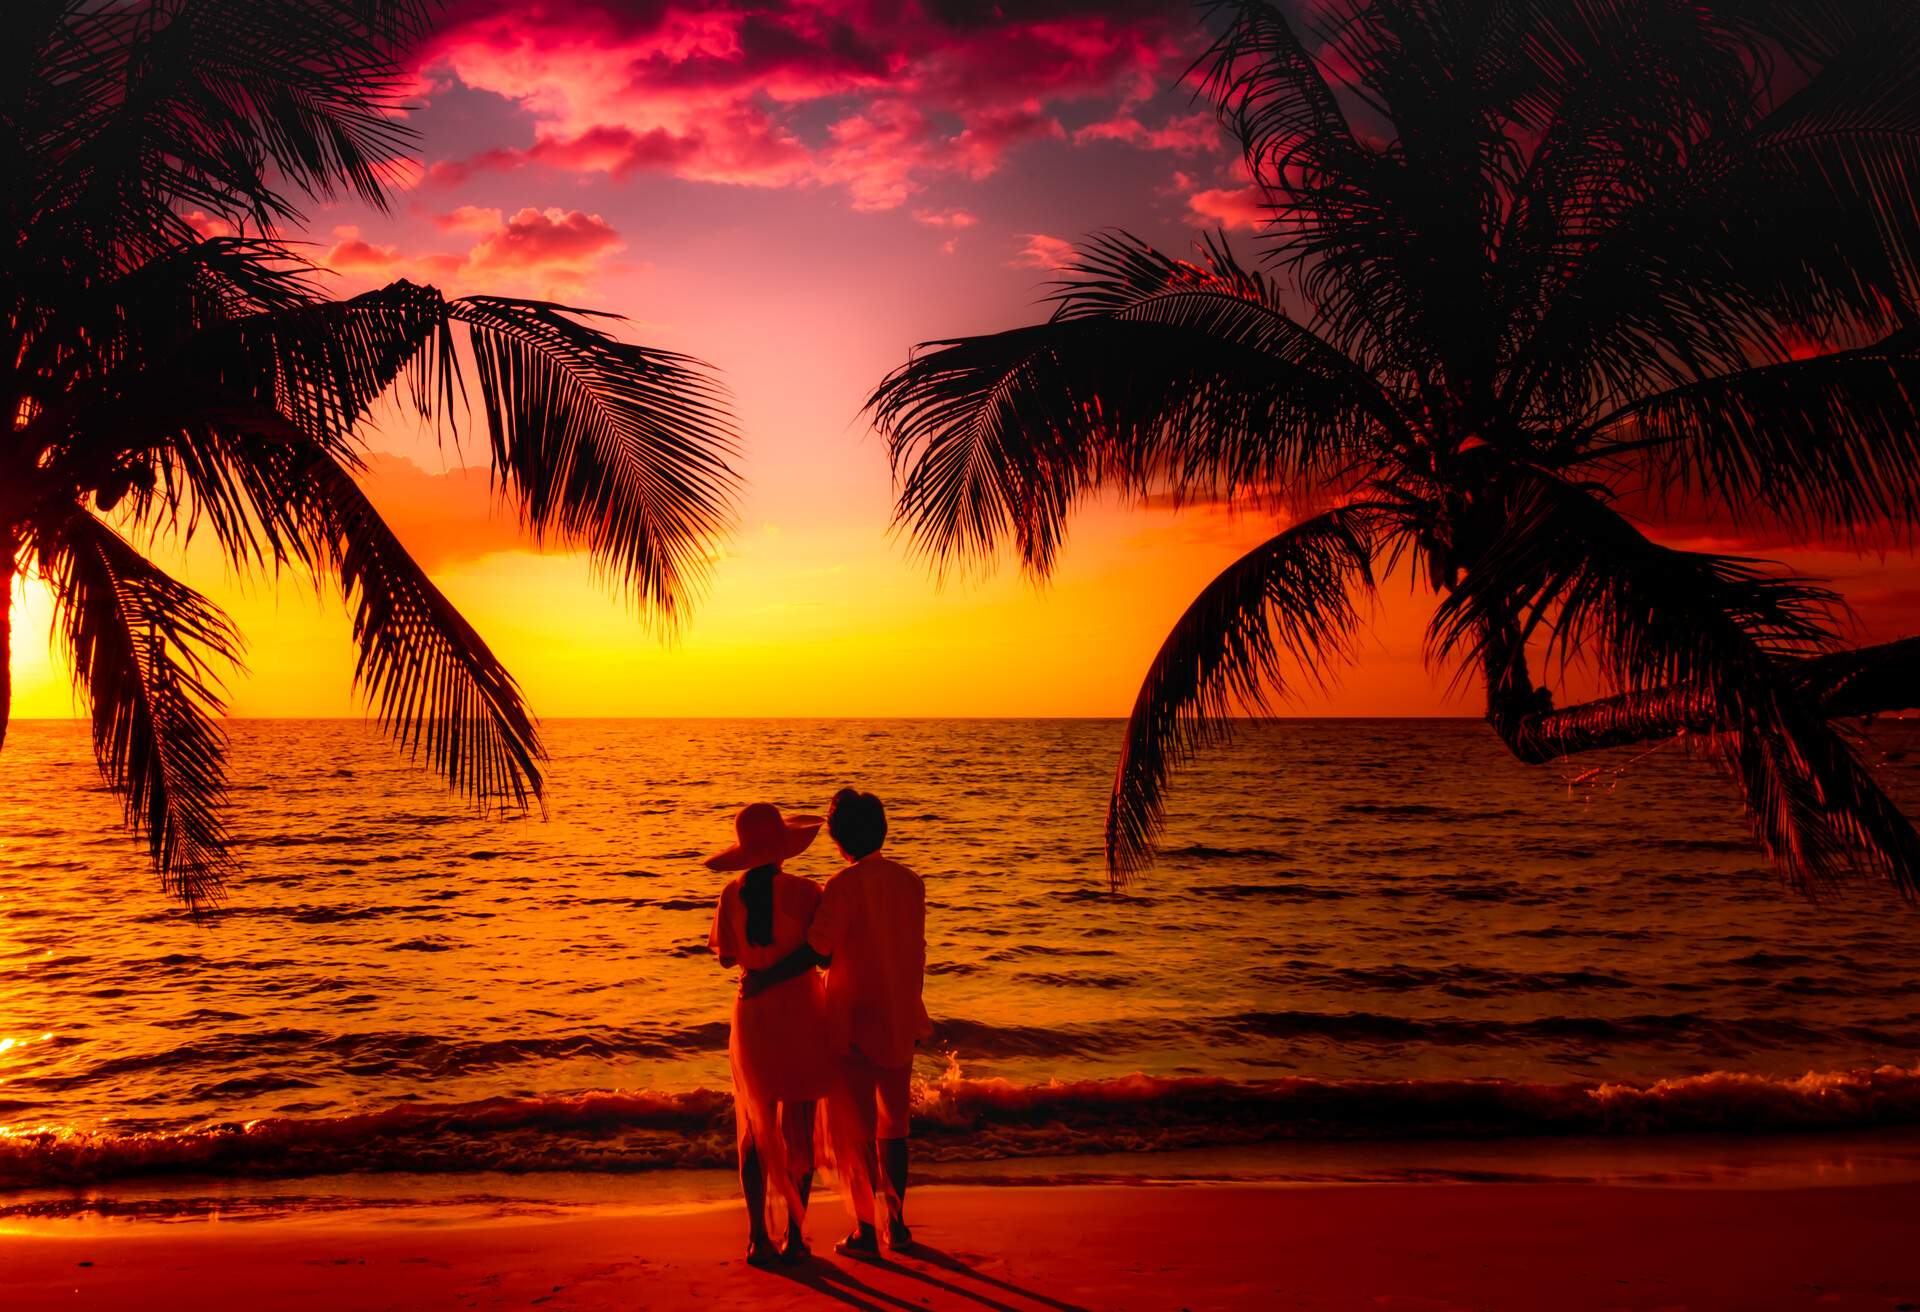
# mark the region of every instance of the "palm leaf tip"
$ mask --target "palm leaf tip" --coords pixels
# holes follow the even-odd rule
[[[1108,808],[1105,843],[1110,883],[1117,891],[1151,864],[1164,822],[1164,793],[1175,767],[1229,735],[1234,715],[1267,710],[1273,697],[1292,693],[1291,671],[1311,682],[1325,684],[1333,663],[1349,655],[1363,619],[1356,597],[1373,591],[1373,553],[1368,510],[1350,505],[1301,522],[1243,556],[1206,587],[1177,622],[1152,663],[1130,716]]]
[[[79,513],[43,540],[42,563],[54,584],[63,638],[89,700],[96,759],[109,786],[123,799],[128,826],[147,839],[149,853],[166,889],[198,912],[215,904],[234,865],[225,823],[227,739],[217,720],[225,708],[214,663],[238,664],[241,636],[212,602],[162,572],[109,527],[89,515]]]
[[[579,311],[551,303],[474,296],[450,304],[449,311],[471,334],[496,471],[535,537],[553,536],[587,548],[597,565],[653,615],[671,626],[682,620],[737,519],[739,441],[726,390],[710,367],[690,356],[630,344],[579,320]]]
[[[402,750],[426,758],[454,789],[484,807],[497,803],[523,809],[542,798],[544,750],[535,721],[514,679],[483,639],[407,551],[349,471],[317,447],[286,447],[281,460],[260,471],[290,512],[284,532],[310,535],[306,552],[329,565],[352,612],[353,636],[358,649],[354,683]]]

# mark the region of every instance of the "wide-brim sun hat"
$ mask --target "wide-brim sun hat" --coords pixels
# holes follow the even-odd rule
[[[822,817],[805,815],[786,817],[772,803],[758,802],[742,808],[735,817],[736,843],[705,858],[704,865],[715,871],[743,870],[784,861],[802,852],[812,843],[824,821]]]

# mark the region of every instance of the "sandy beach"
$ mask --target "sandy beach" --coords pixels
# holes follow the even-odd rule
[[[0,1232],[0,1269],[7,1309],[471,1309],[791,1308],[1052,1310],[1285,1308],[1488,1309],[1920,1308],[1920,1272],[1910,1260],[1920,1220],[1920,1184],[1797,1188],[1645,1188],[1593,1185],[928,1187],[915,1199],[922,1252],[876,1265],[823,1256],[787,1274],[749,1270],[738,1261],[740,1223],[734,1206],[720,1203],[549,1220],[453,1220],[429,1207],[383,1211],[375,1220],[327,1213],[261,1221],[9,1221]],[[820,1249],[839,1218],[830,1207],[815,1220]]]

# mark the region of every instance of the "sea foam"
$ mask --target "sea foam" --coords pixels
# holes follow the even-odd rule
[[[1231,1079],[1143,1076],[1027,1084],[965,1077],[954,1064],[944,1076],[916,1085],[914,1150],[926,1161],[959,1161],[1159,1150],[1313,1139],[1483,1139],[1500,1137],[1806,1131],[1920,1124],[1920,1069],[1884,1066],[1785,1078],[1722,1072],[1655,1081],[1536,1083],[1499,1079],[1425,1080]],[[675,1093],[618,1091],[437,1105],[410,1104],[340,1117],[275,1118],[168,1133],[119,1134],[51,1126],[0,1127],[0,1188],[86,1183],[137,1176],[288,1177],[376,1171],[628,1171],[732,1165],[731,1098],[721,1091],[703,1089]]]

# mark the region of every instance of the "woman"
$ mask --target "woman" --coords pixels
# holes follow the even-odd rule
[[[815,1103],[829,1092],[836,1074],[827,1045],[821,980],[817,971],[809,970],[753,996],[735,998],[730,1046],[740,1176],[750,1219],[749,1264],[766,1267],[780,1257],[799,1262],[809,1255],[803,1232],[813,1173]],[[803,943],[822,891],[812,880],[783,872],[781,865],[810,846],[823,821],[816,817],[786,818],[770,803],[754,803],[737,813],[735,845],[706,858],[705,865],[716,871],[745,870],[720,895],[709,944],[723,966],[744,971],[772,966]],[[768,1225],[768,1185],[787,1205],[787,1240],[777,1252]]]

